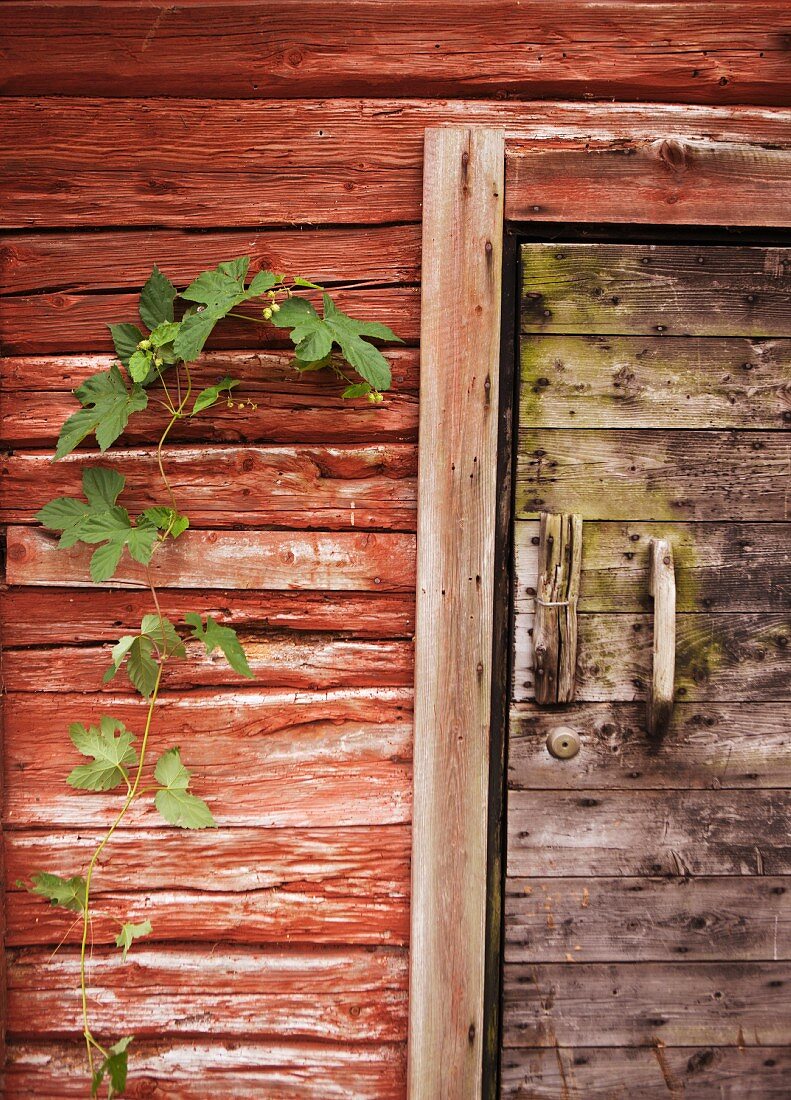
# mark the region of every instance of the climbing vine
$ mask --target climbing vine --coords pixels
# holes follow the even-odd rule
[[[122,636],[113,647],[104,683],[123,671],[144,702],[140,737],[115,718],[104,714],[95,726],[73,721],[68,732],[75,750],[84,758],[65,779],[72,788],[95,792],[119,791],[119,808],[84,868],[68,878],[41,869],[19,886],[74,914],[80,926],[80,985],[82,1024],[93,1097],[106,1087],[108,1100],[126,1089],[130,1035],[111,1044],[95,1036],[88,1005],[87,974],[94,908],[91,890],[100,858],[134,803],[152,795],[155,808],[168,824],[187,830],[217,827],[207,803],[191,790],[191,776],[176,745],[150,760],[149,743],[165,666],[186,656],[185,639],[200,642],[208,655],[219,649],[233,670],[248,678],[254,677],[235,631],[211,617],[189,612],[176,624],[163,615],[151,568],[152,558],[163,545],[179,538],[190,526],[167,475],[165,446],[174,427],[181,421],[204,415],[221,400],[244,409],[235,392],[241,381],[226,376],[195,394],[190,366],[200,355],[214,327],[228,317],[287,330],[295,347],[293,365],[298,373],[330,368],[344,384],[343,396],[380,403],[391,382],[389,363],[371,340],[398,340],[384,324],[359,321],[343,313],[317,283],[261,270],[248,280],[250,259],[243,256],[203,272],[180,293],[156,265],[141,292],[138,309],[144,328],[128,323],[109,325],[119,363],[88,378],[74,393],[80,406],[62,426],[53,460],[61,460],[92,434],[103,453],[120,437],[132,416],[151,406],[161,407],[163,424],[154,454],[165,501],[134,516],[120,503],[126,478],[115,470],[97,464],[83,470],[82,497],[61,497],[46,504],[35,517],[47,528],[60,533],[59,548],[67,549],[81,543],[93,547],[89,574],[97,585],[112,580],[125,554],[144,567],[152,611],[143,617],[138,632]],[[121,922],[115,942],[125,960],[134,942],[155,932],[149,919],[139,923]],[[300,291],[322,291],[322,316]],[[255,303],[255,315],[238,310],[245,303]]]

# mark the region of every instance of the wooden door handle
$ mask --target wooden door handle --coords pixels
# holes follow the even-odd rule
[[[668,728],[673,710],[676,637],[676,590],[672,547],[668,540],[655,538],[650,540],[650,564],[649,589],[654,605],[652,660],[652,673],[647,712],[648,733],[653,736],[661,736]]]

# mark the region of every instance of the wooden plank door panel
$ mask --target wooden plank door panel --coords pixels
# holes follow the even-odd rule
[[[508,852],[505,902],[503,1096],[537,1098],[670,1096],[762,1098],[787,1095],[791,1036],[791,753],[787,731],[791,682],[791,527],[788,523],[791,332],[791,249],[740,246],[533,244],[522,246],[521,369],[515,527],[516,562],[514,660],[508,775]],[[580,512],[584,519],[576,702],[562,708],[539,708],[534,701],[532,630],[538,579],[538,514],[542,511]],[[673,546],[678,590],[675,707],[670,731],[659,743],[645,732],[645,701],[651,673],[652,609],[647,586],[650,539],[667,537]],[[579,756],[559,762],[546,751],[546,735],[556,724],[570,725],[583,737]]]

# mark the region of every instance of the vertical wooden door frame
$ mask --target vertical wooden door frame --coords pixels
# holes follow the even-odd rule
[[[791,184],[791,160],[745,137],[650,140],[636,133],[626,104],[621,143],[631,144],[639,162],[636,169],[620,157],[628,209],[615,202],[612,172],[600,174],[583,141],[561,154],[516,140],[506,148],[504,130],[485,127],[439,127],[426,129],[424,163],[417,587],[415,654],[415,725],[408,1073],[409,1100],[475,1100],[496,1095],[501,898],[495,885],[487,905],[487,884],[500,880],[502,854],[501,786],[508,698],[508,538],[514,377],[516,234],[504,226],[541,221],[719,226],[738,225],[786,226]],[[762,197],[752,218],[721,183],[735,168],[750,176]],[[505,203],[506,162],[510,193]]]

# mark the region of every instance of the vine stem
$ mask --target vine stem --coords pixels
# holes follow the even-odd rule
[[[162,453],[164,445],[172,429],[177,421],[181,419],[192,392],[192,382],[190,370],[187,364],[183,362],[187,383],[187,388],[185,393],[159,440],[156,452],[157,461],[160,475],[170,498],[172,508],[178,512],[177,501],[170,482],[165,472]],[[178,364],[176,370],[178,381]]]

